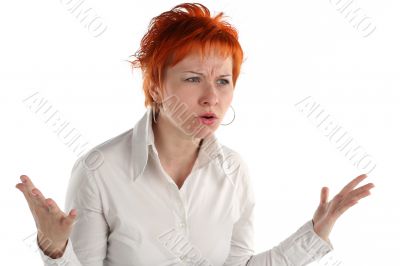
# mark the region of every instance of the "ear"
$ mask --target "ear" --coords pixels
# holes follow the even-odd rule
[[[152,98],[154,102],[157,102],[158,98],[157,95],[156,95],[152,92],[150,92]]]
[[[161,89],[157,86],[152,87],[154,86],[152,86],[150,90],[150,94],[155,102],[161,103],[163,98],[162,96]]]
[[[154,101],[157,101],[159,98],[157,89],[156,89],[153,87],[152,86],[149,92]]]

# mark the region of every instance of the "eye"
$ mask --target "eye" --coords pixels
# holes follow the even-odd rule
[[[220,79],[220,81],[223,81],[222,85],[226,85],[230,83],[229,82],[227,79]]]
[[[193,82],[193,80],[199,81],[201,79],[198,77],[192,77],[185,80],[186,81]]]

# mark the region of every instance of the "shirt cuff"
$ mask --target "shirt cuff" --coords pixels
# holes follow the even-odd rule
[[[302,226],[290,237],[282,242],[278,247],[288,260],[294,265],[305,265],[318,259],[321,258],[334,249],[330,241],[326,241],[319,236],[314,230],[313,223],[311,219]]]
[[[72,253],[73,250],[71,241],[68,239],[66,248],[62,256],[62,257],[54,259],[44,254],[44,253],[40,247],[39,246],[38,242],[38,238],[36,238],[36,244],[39,251],[41,257],[43,261],[45,266],[55,266],[62,265],[64,266],[69,264]]]

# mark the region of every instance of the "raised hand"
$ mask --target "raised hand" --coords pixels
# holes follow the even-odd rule
[[[337,219],[347,210],[351,207],[355,205],[359,200],[369,195],[370,195],[370,190],[374,187],[374,183],[369,183],[358,188],[354,189],[359,183],[368,176],[364,174],[357,177],[347,184],[332,200],[328,202],[329,188],[324,186],[321,190],[320,203],[317,209],[314,214],[313,218],[314,230],[320,237],[326,241],[329,241],[329,235]]]
[[[39,247],[43,250],[44,254],[53,258],[57,258],[61,257],[65,250],[69,236],[73,226],[74,221],[77,216],[76,208],[71,210],[68,215],[61,211],[54,200],[50,198],[46,199],[43,195],[34,185],[27,175],[21,175],[20,178],[22,182],[17,184],[16,188],[23,192],[35,221],[38,232],[38,239]]]

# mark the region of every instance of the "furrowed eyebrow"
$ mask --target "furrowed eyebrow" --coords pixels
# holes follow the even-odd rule
[[[182,73],[190,73],[199,75],[204,76],[204,74],[198,72],[192,71],[185,71]],[[218,77],[227,77],[232,75],[229,74],[225,74],[227,75],[221,75]]]

